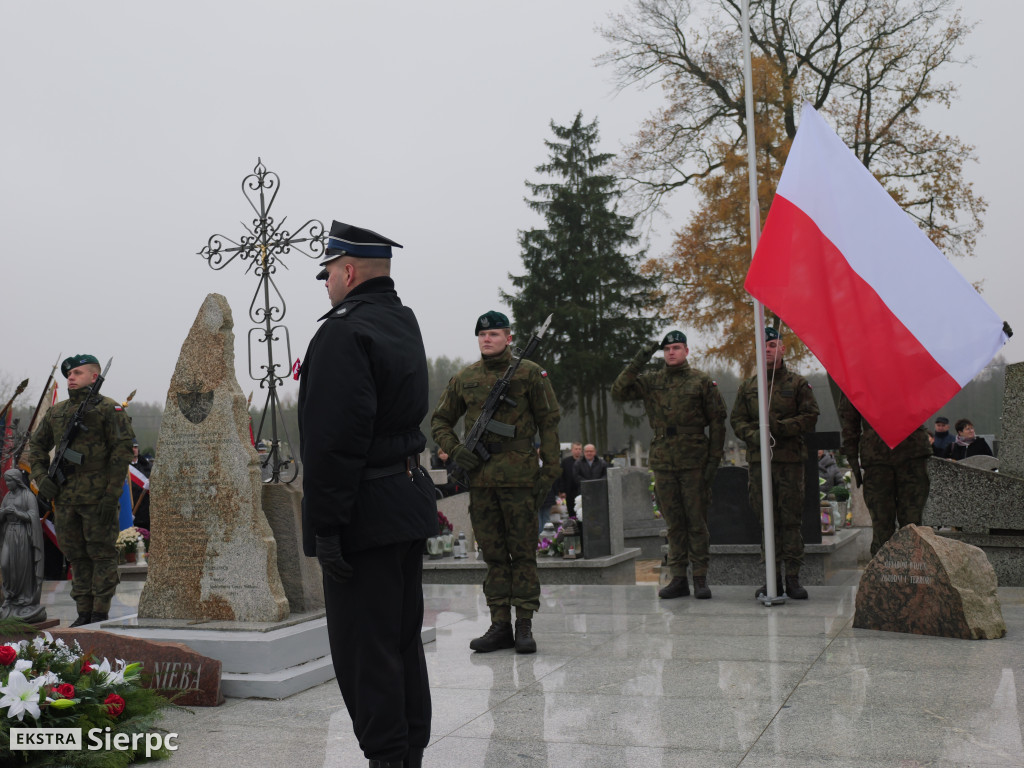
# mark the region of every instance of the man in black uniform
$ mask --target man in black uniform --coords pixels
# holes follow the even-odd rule
[[[335,221],[332,225],[322,272],[332,306],[310,343],[301,368],[298,407],[303,483],[304,552],[319,559],[323,572],[329,639],[338,682],[362,750],[374,768],[419,767],[430,735],[431,703],[421,632],[423,618],[422,559],[425,539],[438,533],[434,488],[418,459],[426,441],[418,426],[428,411],[427,365],[421,334],[413,311],[402,305],[389,274],[393,247],[402,246],[373,232]]]

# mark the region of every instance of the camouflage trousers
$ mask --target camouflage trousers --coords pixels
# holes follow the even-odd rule
[[[872,519],[873,537],[870,551],[872,556],[890,539],[896,530],[910,524],[920,525],[930,486],[927,470],[928,456],[909,460],[897,465],[872,465],[863,467],[863,479],[864,499]]]
[[[105,525],[100,522],[100,504],[58,505],[55,511],[55,524],[59,547],[72,566],[72,588],[70,594],[76,605],[79,613],[108,612],[119,581],[117,552],[115,544],[118,534],[117,518]]]
[[[674,471],[654,471],[655,489],[660,510],[667,524],[668,534],[668,564],[672,576],[686,576],[688,564],[692,564],[694,576],[707,575],[709,559],[709,534],[707,524],[708,495],[701,469]]]
[[[802,514],[805,501],[804,466],[803,462],[773,462],[771,466],[772,480],[774,531],[778,565],[785,563],[786,575],[797,575],[804,560],[804,543],[802,533]],[[749,498],[751,509],[762,527],[761,561],[764,562],[763,512],[761,468],[759,461],[749,466]]]
[[[493,620],[511,621],[511,606],[516,606],[518,618],[530,618],[540,605],[540,584],[537,566],[537,520],[536,501],[531,488],[477,487],[471,489],[469,511],[475,537],[487,567],[483,589]]]

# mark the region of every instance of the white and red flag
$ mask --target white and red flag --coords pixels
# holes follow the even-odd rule
[[[135,465],[129,464],[129,478],[132,484],[142,489],[149,489],[149,478],[138,469]]]
[[[1000,319],[809,104],[804,105],[802,116],[745,283],[747,291],[782,318],[817,357],[851,401],[889,446],[893,448],[943,405],[989,363],[1008,339]]]

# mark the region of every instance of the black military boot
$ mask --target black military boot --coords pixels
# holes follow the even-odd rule
[[[677,576],[673,577],[670,583],[658,591],[659,598],[664,599],[672,599],[691,595],[687,578],[684,574],[684,576]]]
[[[707,580],[706,575],[694,575],[694,595],[696,599],[709,599],[713,596],[707,584]]]
[[[92,613],[79,613],[77,619],[69,625],[73,628],[89,624],[91,621]]]
[[[808,599],[808,592],[800,583],[797,574],[787,574],[785,579],[786,583],[786,593],[789,598],[799,600],[804,600]]]
[[[373,759],[369,759],[369,768],[403,768],[403,764],[402,761],[386,761]]]
[[[784,592],[781,575],[776,575],[776,596],[782,596]],[[767,595],[767,585],[762,585],[757,590],[755,594],[755,599],[759,599],[763,596]]]
[[[422,768],[422,764],[424,749],[422,748],[418,748],[410,747],[406,757],[403,761],[403,768]]]
[[[94,611],[91,615],[91,623],[95,623],[109,620],[109,616],[108,612],[96,612]]]
[[[532,633],[532,619],[518,618],[515,623],[515,637],[514,644],[516,652],[522,654],[528,654],[535,653],[537,649],[537,645]]]
[[[510,621],[499,622],[495,621],[482,636],[474,639],[470,642],[470,649],[482,653],[492,652],[498,650],[512,648],[516,645],[512,625]]]

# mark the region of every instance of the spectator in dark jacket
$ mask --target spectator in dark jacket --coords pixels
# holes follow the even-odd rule
[[[949,431],[949,421],[947,417],[943,416],[939,416],[935,418],[934,427],[934,438],[932,444],[933,455],[941,458],[946,457],[951,446],[955,441],[955,435]]]
[[[556,482],[556,492],[564,499],[569,516],[575,516],[575,509],[574,505],[576,496],[580,493],[579,485],[574,476],[574,466],[576,461],[583,457],[583,445],[579,442],[573,442],[571,446],[571,455],[565,457],[561,461],[562,474]]]
[[[600,479],[606,477],[607,471],[607,463],[597,455],[596,447],[592,444],[587,444],[583,450],[583,458],[575,462],[574,469],[574,478],[578,487],[581,481]]]
[[[976,436],[974,425],[967,419],[959,419],[955,425],[957,435],[955,440],[951,445],[945,457],[955,460],[959,460],[977,455],[985,455],[992,456],[993,452],[985,439]]]

